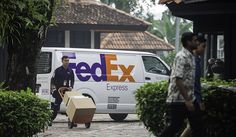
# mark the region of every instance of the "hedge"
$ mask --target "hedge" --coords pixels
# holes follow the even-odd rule
[[[207,83],[208,86],[203,87],[202,93],[206,108],[203,118],[204,118],[205,128],[207,131],[207,137],[232,137],[236,135],[236,92],[235,92],[224,86],[235,86],[235,80],[230,82],[222,81],[217,81],[218,85],[216,83],[212,84],[213,83]],[[140,119],[144,124],[147,129],[155,135],[158,136],[162,131],[166,125],[166,104],[165,100],[167,95],[168,84],[167,80],[155,83],[147,83],[142,86],[135,92],[135,96],[137,103],[136,107],[137,113]],[[222,87],[222,82],[224,84]]]
[[[137,113],[141,121],[144,123],[145,127],[155,135],[158,135],[162,130],[165,125],[165,121],[166,115],[165,117],[166,107],[166,103],[167,88],[168,84],[167,81],[160,81],[162,82],[154,83],[149,83],[145,84],[138,89],[135,93],[135,97],[137,102],[136,105],[136,107]]]
[[[1,89],[0,90],[0,136],[3,137],[31,137],[36,134],[43,131],[49,120],[51,115],[51,110],[47,108],[49,107],[49,102],[45,100],[40,99],[29,90],[20,92],[8,91]]]

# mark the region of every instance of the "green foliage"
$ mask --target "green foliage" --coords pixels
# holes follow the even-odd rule
[[[206,108],[204,115],[204,121],[207,132],[207,137],[233,137],[236,133],[236,92],[234,92],[228,88],[222,87],[222,83],[226,85],[234,86],[234,90],[236,88],[235,83],[236,85],[236,79],[229,82],[223,81],[218,80],[215,84],[216,86],[209,85],[202,88],[202,94]],[[157,136],[159,135],[166,125],[165,121],[166,117],[165,115],[166,109],[166,98],[168,85],[167,81],[163,81],[156,83],[148,83],[142,86],[135,92],[135,96],[137,103],[136,109],[138,115],[140,119],[144,124],[148,130]]]
[[[110,5],[110,4],[114,3],[116,6],[116,8],[126,12],[129,13],[134,10],[137,5],[137,0],[101,0],[101,2],[105,3]]]
[[[205,126],[207,130],[207,135],[210,137],[223,137],[221,136],[228,137],[233,137],[236,133],[236,105],[235,107],[236,101],[236,79],[232,80],[225,81],[225,80],[216,79],[213,81],[207,81],[207,79],[201,79],[202,83],[203,83],[202,94],[204,102],[205,102],[206,110],[204,117]],[[231,91],[234,89],[234,92]]]
[[[36,63],[37,57],[43,44],[46,37],[46,33],[47,29],[51,23],[53,13],[55,10],[57,0],[1,0],[0,3],[0,46],[7,46],[8,57],[7,64],[12,64],[7,66],[7,71],[4,87],[15,90],[26,89],[27,86],[34,90],[35,89],[36,69]],[[28,68],[29,71],[26,71],[26,68]],[[25,73],[30,72],[29,75]]]
[[[232,92],[231,90],[217,87],[210,87],[212,88],[203,90],[205,106],[206,106],[206,110],[204,115],[204,119],[205,127],[207,131],[207,136],[210,137],[234,137],[236,133],[236,105],[235,107],[236,101],[236,92]]]
[[[162,58],[171,68],[173,64],[173,63],[176,53],[175,51],[170,51],[172,52],[169,52],[167,56],[163,56],[165,55],[161,56],[161,60]]]
[[[39,99],[36,95],[32,94],[30,90],[22,91],[20,92],[8,91],[0,89],[0,136],[3,137],[31,137],[37,133],[42,132],[44,129],[51,115],[51,110],[47,108],[49,107],[49,102],[45,100]]]
[[[0,90],[1,90],[4,84],[4,82],[0,82]]]
[[[168,82],[166,81],[160,81],[162,82],[152,83],[147,83],[140,87],[135,93],[135,97],[137,101],[136,107],[137,113],[140,119],[144,124],[149,131],[156,135],[161,132],[165,124],[165,117],[166,107],[165,103],[167,91]]]
[[[163,39],[167,40],[167,42],[173,45],[175,45],[176,31],[176,17],[171,15],[170,11],[168,10],[164,12],[163,11],[162,17],[163,18],[159,20],[155,20],[153,16],[151,15],[148,16],[147,21],[152,22],[152,26],[150,27],[149,27],[148,31],[157,36]],[[180,21],[179,28],[180,26],[180,31],[179,35],[181,36],[184,32],[188,31],[192,31],[192,26],[194,25],[190,22],[184,19],[181,19]]]
[[[202,77],[201,82],[207,84],[208,86],[219,87],[217,86],[231,87],[236,87],[236,79],[230,80],[226,80],[228,81],[219,79],[214,79],[214,81],[210,81],[206,79],[203,79]]]
[[[27,30],[38,30],[36,31],[42,30],[44,25],[48,26],[51,22],[50,21],[52,14],[51,14],[53,10],[54,6],[54,0],[1,0],[0,5],[0,43],[7,44],[11,43],[12,45],[14,42],[20,43],[20,39],[22,34],[21,29]]]
[[[143,16],[144,10],[144,5],[147,9],[154,5],[155,1],[156,0],[148,0],[150,1],[144,0],[101,0],[102,3],[105,3],[109,5],[114,4],[115,4],[116,8],[126,12],[128,13],[132,13],[133,14],[137,17],[143,17],[144,15]]]

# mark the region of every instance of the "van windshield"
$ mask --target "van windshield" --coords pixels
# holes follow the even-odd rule
[[[37,74],[43,74],[50,73],[51,71],[51,66],[52,60],[51,62],[52,53],[50,52],[41,52],[39,58],[37,62]]]

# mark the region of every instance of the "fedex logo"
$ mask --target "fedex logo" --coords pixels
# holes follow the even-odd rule
[[[134,69],[135,65],[130,65],[126,66],[121,64],[112,63],[111,61],[116,61],[117,59],[116,55],[112,54],[100,54],[100,62],[97,62],[89,66],[89,64],[85,62],[74,63],[70,63],[69,66],[72,69],[74,69],[77,77],[80,81],[87,81],[92,77],[94,81],[98,82],[103,81],[111,81],[122,82],[127,80],[127,81],[131,82],[135,82],[134,78],[131,75],[132,70]],[[116,71],[119,69],[121,70],[123,74],[119,77],[118,75],[112,74],[112,71]],[[96,71],[99,69],[101,73],[102,74],[96,74]]]

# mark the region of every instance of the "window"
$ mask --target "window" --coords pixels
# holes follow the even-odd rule
[[[217,58],[218,58],[224,61],[224,39],[223,35],[218,35],[217,38]]]
[[[65,33],[64,31],[56,30],[48,30],[46,38],[45,45],[47,47],[64,47],[65,43]]]
[[[76,48],[90,48],[91,34],[91,32],[89,31],[71,31],[70,43],[71,47]]]
[[[50,52],[43,52],[39,54],[41,55],[40,56],[39,59],[37,63],[37,74],[41,74],[50,73],[51,71],[51,61],[52,53]]]
[[[142,58],[145,68],[146,72],[150,73],[159,74],[166,75],[170,74],[167,72],[169,72],[165,65],[161,62],[158,58],[149,56],[143,56]]]

